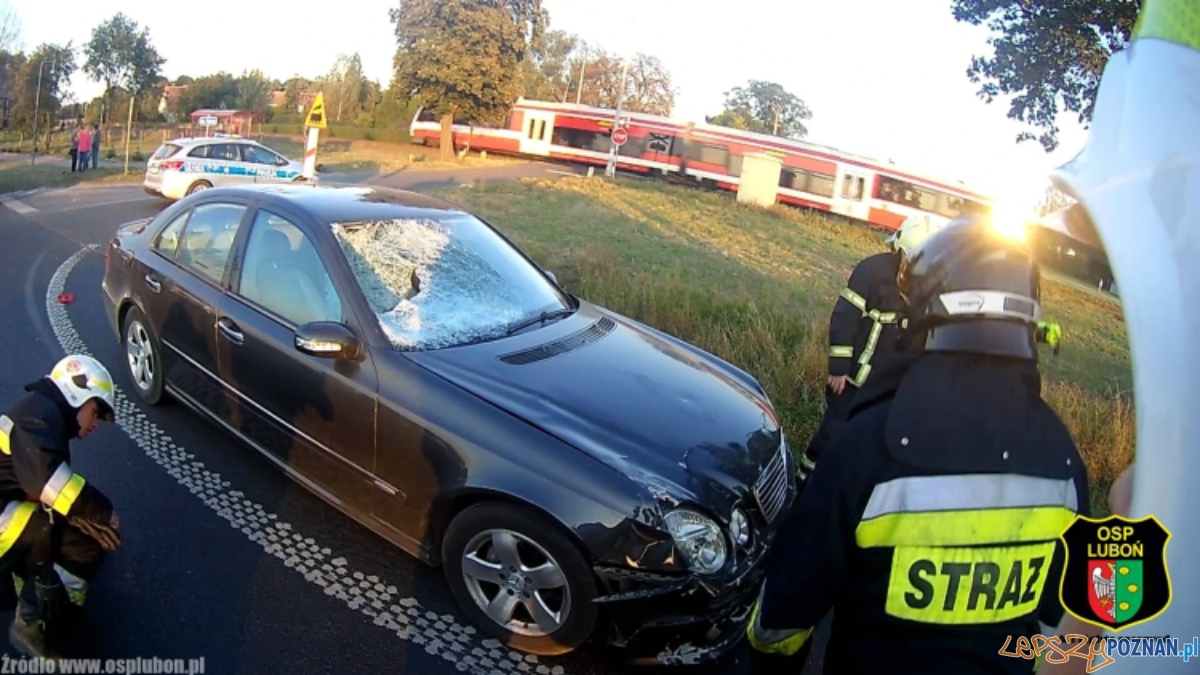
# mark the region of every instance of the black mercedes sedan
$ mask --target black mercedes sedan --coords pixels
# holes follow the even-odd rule
[[[122,225],[108,245],[103,294],[112,326],[128,357],[127,382],[148,405],[172,399],[207,417],[346,515],[428,564],[442,566],[452,593],[473,622],[514,649],[540,654],[564,654],[594,636],[635,662],[682,663],[715,659],[739,641],[763,576],[764,552],[795,489],[794,469],[785,434],[769,399],[752,375],[665,333],[575,297],[492,226],[464,210],[423,196],[378,187],[247,186],[211,189],[185,198],[150,219]]]

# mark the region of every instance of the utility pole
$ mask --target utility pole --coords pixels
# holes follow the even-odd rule
[[[581,65],[577,90],[576,104],[580,104],[581,102],[582,89],[587,62],[587,58],[586,53],[581,55]]]
[[[37,84],[37,93],[35,99],[35,108],[33,132],[33,139],[31,159],[31,166],[35,164],[37,152],[38,134],[38,121],[40,113],[40,97],[43,69],[46,61],[42,60],[39,64],[39,74]],[[56,69],[57,63],[56,58],[51,60],[52,66],[52,71]]]
[[[614,131],[623,126],[622,113],[623,101],[625,96],[627,76],[629,61],[627,56],[623,61],[621,84],[617,104],[613,128]],[[611,141],[611,133],[610,135],[610,152],[606,170],[606,176],[613,178],[616,174],[616,164],[619,151],[619,147],[616,143]]]

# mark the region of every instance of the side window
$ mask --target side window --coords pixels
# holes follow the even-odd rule
[[[331,278],[312,243],[302,230],[284,218],[261,209],[254,220],[247,245],[238,291],[243,297],[268,310],[288,322],[297,325],[318,321],[342,322],[342,305]]]
[[[194,148],[188,153],[188,157],[201,158],[208,158],[210,149],[213,146],[206,145],[202,145]]]
[[[232,144],[225,143],[221,144],[215,144],[208,146],[208,158],[216,160],[233,161],[241,161],[241,157],[237,144]]]
[[[168,258],[174,258],[176,254],[184,227],[190,214],[188,210],[179,215],[164,228],[158,236],[153,246],[157,250],[162,254]]]
[[[243,145],[242,148],[245,160],[254,163],[275,166],[280,158],[272,152],[258,146],[248,145]]]
[[[247,207],[241,205],[216,203],[203,205],[195,208],[184,232],[178,257],[178,261],[218,284],[222,281],[237,232]]]

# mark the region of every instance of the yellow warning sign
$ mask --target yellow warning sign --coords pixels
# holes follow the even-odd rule
[[[319,92],[316,96],[306,120],[306,126],[321,129],[327,129],[325,115],[323,97],[323,92]]]

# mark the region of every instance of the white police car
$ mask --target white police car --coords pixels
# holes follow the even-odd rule
[[[177,138],[161,145],[148,161],[143,186],[148,193],[175,200],[210,187],[251,183],[281,183],[302,182],[306,180],[302,175],[303,165],[251,140],[233,137]]]

